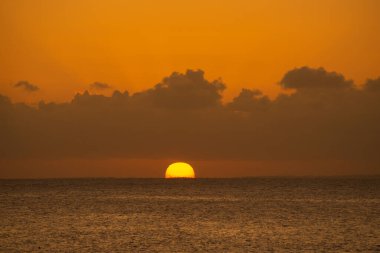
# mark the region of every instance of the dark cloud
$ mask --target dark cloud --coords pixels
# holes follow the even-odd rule
[[[211,82],[207,81],[204,77],[204,72],[200,70],[195,71],[189,70],[184,74],[175,72],[171,76],[164,78],[162,82],[158,84],[153,88],[133,95],[134,99],[146,104],[159,107],[173,109],[199,109],[209,107],[221,106],[221,92],[225,89],[225,85],[220,80],[216,80]]]
[[[39,90],[39,87],[35,85],[30,83],[27,81],[21,81],[17,82],[14,86],[16,88],[22,88],[27,91],[30,92],[34,92]]]
[[[90,83],[90,88],[92,89],[103,90],[107,89],[111,89],[112,87],[106,83],[99,82],[95,82],[91,84]]]
[[[380,92],[380,77],[376,79],[368,79],[364,86],[364,88],[366,91],[375,92]]]
[[[353,84],[351,80],[346,80],[343,75],[335,72],[328,72],[323,68],[314,69],[304,66],[306,67],[297,68],[292,70],[285,74],[283,78],[280,82],[280,84],[283,88],[288,89],[330,89],[351,88]]]
[[[380,142],[380,103],[379,80],[369,80],[362,89],[356,88],[351,81],[347,81],[342,75],[320,69],[313,69],[305,67],[287,72],[281,83],[286,88],[296,89],[292,94],[283,94],[271,100],[256,89],[243,89],[240,94],[229,103],[222,105],[221,94],[225,87],[220,80],[208,81],[201,70],[194,71],[190,70],[185,73],[174,73],[152,88],[132,95],[127,92],[115,91],[112,96],[94,95],[86,92],[76,95],[70,103],[40,103],[38,108],[12,103],[5,96],[0,96],[0,159],[44,158],[95,158],[152,159],[255,160],[279,161],[284,160],[297,161],[327,160],[338,161],[374,161],[374,170],[380,173],[380,159],[378,153]],[[357,173],[362,173],[358,167]]]
[[[268,97],[263,95],[261,91],[258,90],[242,89],[239,95],[235,98],[233,100],[231,103],[227,104],[227,107],[233,110],[240,111],[251,111],[255,109],[258,110],[264,110],[270,105],[270,101]]]

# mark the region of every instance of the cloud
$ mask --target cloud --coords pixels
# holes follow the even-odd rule
[[[255,109],[258,110],[264,110],[270,105],[270,101],[268,97],[263,95],[261,91],[257,90],[252,90],[243,88],[237,97],[235,97],[231,103],[227,104],[227,107],[233,110],[240,111],[251,111]]]
[[[380,92],[380,77],[376,79],[368,79],[364,86],[364,88],[366,91],[375,92]]]
[[[30,83],[27,81],[21,81],[17,82],[14,86],[16,88],[22,88],[27,91],[30,92],[34,92],[39,90],[39,87],[35,85]]]
[[[350,81],[346,81],[343,75],[319,69],[304,67],[287,72],[281,82],[285,89],[296,89],[292,94],[282,94],[272,100],[254,88],[244,89],[231,102],[224,104],[220,100],[225,86],[221,80],[207,81],[202,70],[189,70],[184,73],[173,73],[152,88],[133,94],[127,92],[115,91],[111,96],[95,95],[88,92],[77,94],[69,103],[47,103],[41,102],[37,108],[22,104],[13,103],[4,96],[0,96],[0,159],[19,159],[34,158],[42,159],[81,158],[164,159],[232,160],[303,161],[324,160],[345,161],[374,161],[374,170],[380,173],[380,160],[378,154],[380,143],[380,104],[379,79],[368,81],[361,90]],[[357,173],[363,172],[358,168]]]
[[[99,82],[95,82],[91,84],[90,83],[90,88],[93,89],[102,90],[109,89],[113,88],[111,86],[105,83]]]
[[[351,80],[346,80],[343,75],[335,72],[328,72],[323,68],[314,69],[305,66],[303,67],[294,69],[286,73],[280,82],[281,86],[286,89],[300,89],[298,90],[307,89],[332,89],[351,88],[353,84]]]
[[[200,70],[189,70],[183,74],[176,72],[162,80],[162,82],[158,84],[153,88],[147,90],[133,95],[133,99],[145,104],[169,109],[198,109],[219,106],[221,105],[221,93],[225,88],[225,86],[221,80],[215,80],[211,82],[207,81],[204,77],[204,72]]]

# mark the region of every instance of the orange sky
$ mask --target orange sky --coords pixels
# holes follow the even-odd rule
[[[107,83],[116,89],[135,92],[152,86],[174,71],[184,71],[189,68],[204,70],[208,79],[222,78],[228,87],[224,94],[227,101],[236,95],[242,87],[257,88],[274,97],[280,90],[276,84],[285,72],[297,66],[323,67],[340,72],[360,84],[367,78],[374,78],[380,75],[380,0],[324,0],[316,1],[294,0],[290,1],[280,0],[200,0],[184,1],[164,0],[109,0],[105,1],[79,0],[54,1],[46,0],[1,0],[0,5],[0,93],[9,96],[15,101],[37,102],[41,99],[48,101],[66,101],[71,99],[74,93],[88,88],[90,83],[97,81]],[[19,80],[26,80],[40,87],[40,91],[31,94],[11,86]]]

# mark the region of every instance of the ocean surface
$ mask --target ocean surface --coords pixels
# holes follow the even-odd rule
[[[0,180],[0,252],[380,252],[380,177],[338,178],[274,178],[223,179],[60,179],[38,180]]]

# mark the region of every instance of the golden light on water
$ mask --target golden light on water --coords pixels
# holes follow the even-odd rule
[[[191,165],[187,164],[189,163],[179,162],[175,162],[177,163],[172,163],[167,169],[165,174],[165,178],[195,178],[195,175],[194,170]]]

